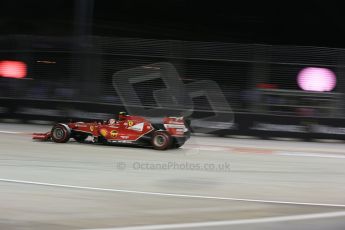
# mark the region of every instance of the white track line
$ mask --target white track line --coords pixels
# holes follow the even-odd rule
[[[323,153],[325,154],[320,153],[316,153],[298,152],[278,152],[277,155],[286,156],[306,157],[310,157],[325,158],[332,158],[341,159],[345,159],[345,155],[343,154],[331,154]]]
[[[345,216],[345,211],[341,211],[339,212],[333,212],[321,213],[309,214],[295,215],[285,216],[271,217],[261,218],[247,219],[235,220],[221,221],[201,222],[191,223],[171,224],[157,225],[135,226],[127,227],[111,228],[107,228],[87,229],[90,230],[156,230],[171,229],[194,228],[206,228],[210,229],[210,227],[235,225],[252,224],[268,223],[277,222],[292,221],[305,220],[325,218],[332,218]]]
[[[159,196],[182,198],[208,199],[215,200],[241,201],[247,202],[266,203],[279,204],[294,205],[317,206],[332,207],[345,208],[345,204],[339,204],[321,203],[299,202],[268,200],[253,199],[239,198],[226,197],[208,196],[198,195],[180,194],[172,193],[150,192],[145,191],[127,190],[119,189],[101,188],[95,187],[79,186],[59,184],[39,182],[19,180],[0,178],[0,182],[24,184],[55,187],[86,190],[99,191],[114,192],[123,193],[140,194],[144,195]]]
[[[8,131],[0,131],[0,133],[7,134],[21,134],[24,132],[20,132]]]

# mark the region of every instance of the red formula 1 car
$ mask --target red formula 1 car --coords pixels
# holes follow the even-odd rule
[[[125,113],[120,113],[118,119],[109,119],[108,121],[98,122],[73,122],[65,124],[61,123],[55,124],[50,132],[44,133],[33,133],[33,139],[47,141],[51,140],[58,143],[66,143],[71,138],[72,138],[79,142],[86,142],[108,144],[119,144],[143,146],[151,146],[155,149],[162,150],[181,147],[190,136],[190,132],[185,121],[182,117],[166,117],[162,119],[162,123],[156,124],[152,123],[143,117],[126,115]]]

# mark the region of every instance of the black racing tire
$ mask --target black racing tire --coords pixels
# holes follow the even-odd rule
[[[153,135],[152,140],[151,142],[154,149],[159,150],[165,150],[170,148],[172,144],[173,141],[171,135],[165,131],[155,131]]]
[[[84,133],[76,132],[78,133],[74,133],[73,135],[73,139],[77,140],[76,141],[81,143],[85,141],[85,140],[88,136],[88,134]]]
[[[54,125],[51,131],[51,138],[54,142],[59,143],[67,143],[65,142],[69,141],[71,134],[71,130],[66,125],[62,124],[57,124],[55,125]]]

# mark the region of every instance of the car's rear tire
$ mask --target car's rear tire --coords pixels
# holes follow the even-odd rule
[[[54,142],[59,143],[65,143],[69,140],[71,135],[71,131],[68,127],[67,125],[61,124],[55,124],[51,131],[51,138]]]
[[[172,138],[170,134],[165,131],[155,131],[152,138],[152,145],[154,149],[161,150],[165,150],[170,148],[172,144]]]

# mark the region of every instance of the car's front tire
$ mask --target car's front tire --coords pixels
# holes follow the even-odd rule
[[[51,138],[54,142],[59,143],[65,143],[69,140],[71,135],[71,131],[67,125],[61,124],[55,124],[51,131]]]

